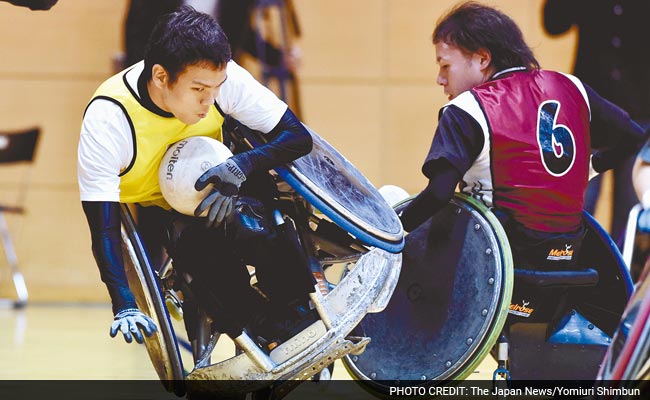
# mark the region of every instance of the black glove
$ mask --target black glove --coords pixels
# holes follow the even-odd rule
[[[237,196],[241,185],[246,179],[244,172],[231,157],[224,162],[207,170],[202,176],[198,178],[195,184],[195,189],[199,191],[203,190],[208,184],[213,183],[213,189],[204,199],[194,211],[194,215],[198,217],[209,207],[207,226],[217,227],[227,218],[232,214]]]
[[[158,330],[153,320],[138,309],[123,309],[115,315],[113,324],[111,325],[110,334],[111,337],[115,337],[119,331],[121,331],[127,343],[132,343],[132,333],[138,343],[143,343],[144,341],[143,337],[140,331],[141,328],[147,336],[150,337]]]

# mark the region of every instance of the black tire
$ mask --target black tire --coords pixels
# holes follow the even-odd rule
[[[133,218],[127,205],[121,204],[122,234],[125,267],[130,287],[136,298],[137,303],[140,310],[151,317],[157,323],[158,331],[149,338],[145,337],[145,343],[149,356],[162,384],[166,390],[179,396],[185,395],[185,390],[183,368],[174,330],[164,300],[157,275],[152,269],[136,230]]]

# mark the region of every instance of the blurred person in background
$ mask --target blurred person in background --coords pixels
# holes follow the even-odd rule
[[[601,95],[627,111],[634,120],[647,129],[650,124],[650,56],[646,40],[650,30],[646,19],[650,13],[650,2],[631,0],[545,0],[543,12],[543,21],[546,32],[554,36],[564,34],[574,27],[578,30],[578,39],[573,74],[586,83]],[[622,249],[623,234],[630,210],[637,202],[631,178],[635,156],[631,155],[625,162],[613,169],[613,200],[611,205],[612,223],[608,232]],[[598,176],[591,181],[586,192],[585,209],[593,215],[601,191],[602,177]]]
[[[125,57],[124,64],[121,69],[132,65],[142,60],[144,56],[146,44],[158,18],[163,15],[170,13],[176,9],[182,4],[182,0],[130,0],[128,6],[127,12],[124,23],[124,39]]]
[[[242,54],[247,53],[256,58],[261,57],[260,61],[266,64],[275,70],[285,70],[279,72],[287,75],[296,73],[301,63],[302,53],[296,41],[300,36],[300,29],[295,9],[291,0],[280,0],[274,1],[254,0],[132,0],[128,4],[127,14],[124,25],[124,34],[125,54],[124,67],[131,65],[142,59],[145,44],[157,18],[174,10],[182,4],[189,5],[198,11],[211,15],[216,18],[227,36],[233,53],[233,59],[239,62]],[[282,8],[286,18],[284,22],[289,42],[285,48],[279,48],[273,43],[260,36],[258,22],[254,16],[256,11],[276,4]]]
[[[302,62],[302,52],[297,42],[301,34],[297,16],[292,0],[216,0],[217,4],[216,16],[228,37],[232,47],[234,59],[240,61],[244,54],[249,54],[258,62],[261,69],[261,81],[270,88],[294,110],[299,117],[301,116],[300,99],[296,74]],[[185,0],[194,3],[203,3],[203,0]]]

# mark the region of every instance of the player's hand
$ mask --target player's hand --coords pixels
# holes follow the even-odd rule
[[[301,66],[302,62],[303,54],[301,49],[298,45],[293,45],[285,52],[284,57],[284,61],[287,68],[290,72],[296,73]]]
[[[115,337],[119,330],[124,336],[124,338],[127,343],[131,343],[134,336],[137,343],[143,343],[144,339],[140,329],[145,333],[147,337],[151,337],[157,330],[156,325],[152,319],[137,309],[123,309],[114,316],[114,321],[111,326],[110,331],[110,336]]]
[[[237,164],[231,157],[224,162],[207,170],[202,176],[198,178],[195,184],[195,189],[199,191],[203,190],[208,184],[213,183],[213,189],[204,199],[194,211],[194,216],[200,216],[203,212],[209,208],[207,226],[217,227],[227,218],[232,214],[240,186],[246,180],[246,176]]]

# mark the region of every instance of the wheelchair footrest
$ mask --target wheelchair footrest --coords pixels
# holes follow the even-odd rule
[[[573,309],[561,319],[546,342],[557,344],[567,344],[594,345],[608,347],[611,343],[611,338],[594,324],[588,320],[577,311]]]
[[[279,365],[306,349],[310,345],[325,335],[327,330],[322,320],[318,320],[308,327],[287,341],[281,344],[272,351],[269,356],[273,362]]]
[[[268,356],[244,333],[235,340],[244,353],[212,365],[201,367],[197,366],[185,379],[190,380],[214,380],[271,381],[291,379],[308,379],[311,375],[305,377],[305,371],[309,371],[316,361],[324,363],[323,368],[352,351],[361,353],[370,339],[364,337],[358,338],[345,338],[359,323],[368,312],[375,312],[385,306],[397,282],[401,265],[401,255],[389,253],[378,248],[374,248],[360,257],[351,271],[325,298],[319,292],[315,292],[314,301],[321,319],[271,352]],[[323,362],[325,356],[333,357],[331,362]],[[313,370],[313,374],[320,370]]]
[[[297,387],[300,382],[306,380],[319,373],[326,368],[336,360],[353,353],[362,352],[370,341],[370,338],[357,338],[362,340],[355,342],[348,340],[338,341],[321,353],[317,358],[313,359],[310,363],[294,373],[283,377],[280,381],[281,383],[273,388],[274,398],[282,398],[287,395],[290,391]]]
[[[370,338],[361,338],[361,340],[356,343],[346,339],[338,338],[319,354],[298,370],[295,371],[282,377],[281,380],[306,380],[318,373],[338,359],[343,357],[348,354],[363,350],[370,341]]]
[[[568,379],[585,380],[594,380],[607,349],[606,345],[588,344],[575,342],[571,343],[549,343],[546,337],[549,326],[545,323],[516,323],[510,329],[509,339],[510,345],[510,360],[509,369],[513,380],[564,380]]]

